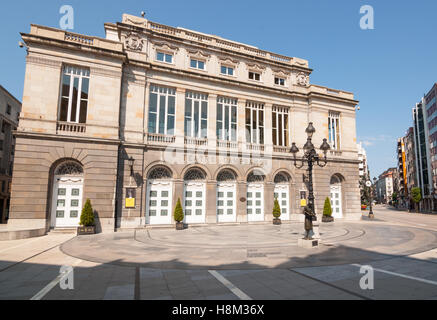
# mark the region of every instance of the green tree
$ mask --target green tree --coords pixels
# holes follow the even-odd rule
[[[280,218],[281,214],[281,210],[279,202],[277,198],[276,198],[274,202],[273,215],[276,219]]]
[[[179,197],[174,211],[174,217],[175,221],[179,223],[183,221],[184,219],[184,213],[182,207],[180,198]]]
[[[332,211],[331,202],[329,198],[330,197],[327,197],[324,204],[323,215],[327,217],[331,217],[332,215]]]
[[[412,199],[415,204],[416,210],[418,213],[418,203],[422,200],[422,196],[421,189],[417,187],[415,187],[411,189],[411,195]]]
[[[94,226],[95,221],[94,220],[94,214],[91,203],[90,199],[87,199],[85,204],[82,210],[80,218],[80,225],[87,227],[92,226]]]

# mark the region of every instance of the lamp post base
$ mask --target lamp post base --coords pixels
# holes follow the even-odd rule
[[[304,248],[308,249],[315,248],[319,247],[319,240],[317,239],[308,240],[306,239],[298,239],[298,246]]]

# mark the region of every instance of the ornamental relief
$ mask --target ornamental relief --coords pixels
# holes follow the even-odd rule
[[[296,79],[297,81],[297,85],[304,87],[308,87],[310,84],[310,80],[309,75],[306,74],[302,72],[301,72],[297,75]]]
[[[139,34],[135,33],[129,33],[126,37],[125,41],[125,45],[126,49],[134,51],[142,51],[143,49],[144,40],[141,38]]]
[[[211,55],[200,50],[188,50],[187,48],[187,50],[191,57],[196,58],[202,59],[206,59],[210,57]]]
[[[278,76],[287,77],[291,75],[291,72],[283,69],[277,69],[273,68],[272,70],[274,74]]]
[[[235,59],[229,58],[231,57],[226,57],[218,56],[219,61],[222,63],[228,64],[231,65],[238,65],[239,63],[239,61]]]
[[[261,72],[265,70],[267,68],[264,65],[247,63],[247,65],[249,68],[250,69]]]
[[[179,48],[170,44],[166,42],[153,42],[155,48],[158,48],[162,50],[170,52],[174,52],[179,50]]]

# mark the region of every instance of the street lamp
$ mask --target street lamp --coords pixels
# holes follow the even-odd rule
[[[366,186],[368,189],[369,194],[368,196],[370,205],[369,218],[372,219],[374,218],[373,210],[372,206],[373,198],[373,187],[372,183],[370,179],[370,176],[368,176],[368,181],[366,182]],[[374,183],[376,183],[376,178],[374,178]]]
[[[318,221],[315,213],[313,185],[313,168],[315,163],[320,167],[324,167],[328,164],[327,157],[327,153],[330,149],[330,145],[327,143],[327,139],[323,139],[323,143],[320,147],[324,154],[323,163],[320,162],[321,160],[315,149],[314,145],[312,143],[312,137],[316,131],[313,125],[314,124],[310,122],[306,130],[308,138],[306,143],[303,148],[305,153],[301,159],[297,159],[296,155],[299,151],[299,150],[295,143],[293,143],[290,151],[293,155],[294,165],[297,169],[301,169],[307,162],[308,168],[308,193],[309,191],[308,200],[308,205],[304,208],[305,220],[305,226],[306,234],[304,240],[313,240],[310,234],[313,229],[313,221]],[[302,161],[301,165],[297,165],[297,161]]]
[[[131,173],[130,174],[131,178],[132,177],[134,176],[134,172],[133,168],[135,160],[133,157],[130,157],[128,160],[130,168]]]

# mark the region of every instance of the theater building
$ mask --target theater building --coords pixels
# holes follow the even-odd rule
[[[283,221],[298,221],[302,219],[301,197],[308,195],[304,177],[306,167],[299,170],[294,167],[290,150],[291,142],[296,142],[301,150],[307,139],[305,129],[310,121],[317,129],[312,142],[318,147],[326,137],[331,147],[326,168],[315,168],[314,181],[317,214],[321,214],[326,196],[332,199],[335,218],[341,219],[360,219],[359,165],[356,138],[356,101],[352,93],[311,84],[308,61],[264,51],[252,46],[189,30],[163,25],[130,15],[123,15],[122,23],[105,23],[106,38],[81,35],[38,25],[31,25],[30,33],[23,33],[22,38],[28,48],[22,111],[16,137],[16,152],[13,174],[10,225],[23,227],[56,228],[74,227],[78,225],[81,209],[86,199],[90,199],[96,214],[98,228],[104,232],[116,229],[174,224],[173,209],[179,197],[182,201],[186,224],[203,225],[268,222],[273,220],[272,211],[275,197],[280,201]]]

